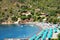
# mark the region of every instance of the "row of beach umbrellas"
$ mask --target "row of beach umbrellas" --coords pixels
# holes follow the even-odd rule
[[[29,40],[42,40],[51,39],[54,31],[54,33],[57,33],[58,32],[58,28],[54,27],[55,28],[48,28],[50,29],[47,28],[43,30],[38,34],[34,34]]]

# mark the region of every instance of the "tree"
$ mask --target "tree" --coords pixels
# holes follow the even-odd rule
[[[26,0],[18,0],[18,2],[23,3],[25,3]]]
[[[12,21],[17,21],[18,19],[19,18],[13,17],[12,16]]]
[[[27,18],[26,15],[22,15],[20,18],[23,20],[25,20]]]
[[[58,40],[60,40],[60,32],[58,35]]]
[[[3,0],[0,0],[1,1]]]

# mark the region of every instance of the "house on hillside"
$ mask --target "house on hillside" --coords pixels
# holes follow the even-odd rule
[[[47,17],[49,15],[45,13],[41,13],[40,16],[41,17]]]
[[[58,13],[57,15],[57,19],[58,17],[60,20],[60,13]]]
[[[43,22],[46,22],[48,14],[44,13],[42,13],[41,12],[40,17],[43,18]]]
[[[23,15],[26,15],[27,16],[32,14],[28,11],[24,11],[20,13]]]

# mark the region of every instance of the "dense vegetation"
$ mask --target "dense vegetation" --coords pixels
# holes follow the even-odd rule
[[[60,17],[60,0],[0,0],[0,20],[1,22],[4,21],[8,20],[9,17],[12,18],[12,21],[16,21],[15,18],[18,19],[16,18],[21,18],[22,20],[25,19],[33,18],[35,22],[36,21],[37,21],[41,22],[44,18],[48,19],[45,21],[47,22],[60,23],[60,18],[57,17]],[[24,12],[27,11],[31,13],[31,15],[25,16],[27,15],[22,15],[23,11]],[[43,12],[46,16],[47,15],[48,16],[42,17],[40,17]]]
[[[60,32],[58,35],[58,40],[60,40]]]

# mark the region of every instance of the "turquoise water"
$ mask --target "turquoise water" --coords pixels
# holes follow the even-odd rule
[[[35,34],[38,34],[36,33],[40,32],[41,29],[37,26],[36,25],[32,25],[22,24],[21,25],[17,24],[13,24],[9,25],[0,25],[0,39],[9,38],[28,38]]]

